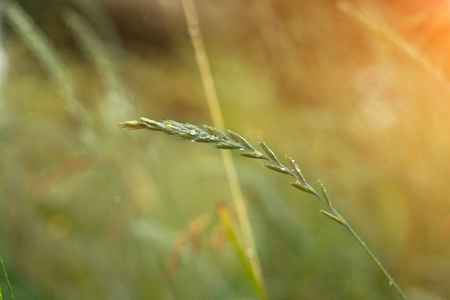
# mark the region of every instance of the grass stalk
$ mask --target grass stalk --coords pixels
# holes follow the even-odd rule
[[[4,265],[2,257],[0,255],[0,262],[3,274],[4,274],[5,280],[7,284],[8,289],[10,293],[10,296],[12,300],[15,300],[15,298],[13,290],[11,284],[9,280],[8,273],[7,275],[6,269]],[[2,299],[1,290],[0,292],[0,300]]]
[[[389,284],[390,285],[394,288],[397,293],[401,298],[406,300],[407,299],[405,294],[390,274],[375,255],[366,244],[362,239],[354,230],[348,222],[344,219],[340,213],[333,208],[331,209],[333,212],[342,222],[343,220],[343,224],[363,248],[366,253],[368,254],[371,259],[381,271],[385,276],[388,280]]]
[[[226,129],[225,128],[218,97],[215,87],[207,54],[205,48],[202,35],[200,28],[198,14],[193,0],[182,0],[183,10],[186,18],[189,35],[192,43],[204,90],[210,112],[214,126],[222,130]],[[263,276],[248,215],[246,204],[243,195],[238,178],[233,158],[229,152],[222,152],[222,157],[238,219],[239,225],[242,235],[244,246],[249,254],[247,257],[257,283],[257,289],[262,299],[266,299]]]
[[[321,195],[307,182],[301,171],[300,167],[293,158],[286,156],[289,167],[281,162],[273,151],[263,142],[259,141],[262,151],[258,150],[237,133],[227,130],[227,135],[217,128],[206,125],[199,126],[168,120],[159,122],[145,118],[141,118],[137,121],[127,121],[117,124],[122,128],[127,130],[144,129],[163,132],[170,135],[174,135],[191,142],[210,143],[214,144],[217,149],[240,150],[239,155],[250,158],[264,160],[263,166],[274,171],[291,176],[295,180],[289,184],[302,191],[314,195],[327,209],[321,211],[324,215],[333,221],[345,227],[364,249],[372,260],[383,273],[392,287],[402,299],[406,299],[406,296],[394,279],[358,234],[354,230],[342,215],[334,208],[323,183],[319,180],[318,181],[321,191]]]
[[[234,247],[236,251],[237,255],[241,262],[247,275],[251,280],[253,286],[257,292],[260,298],[266,298],[265,292],[259,282],[255,272],[253,271],[253,267],[248,257],[254,253],[248,253],[248,248],[245,247],[242,241],[242,236],[239,229],[235,224],[233,219],[227,207],[223,204],[218,206],[217,212],[220,222],[224,229],[229,240]]]

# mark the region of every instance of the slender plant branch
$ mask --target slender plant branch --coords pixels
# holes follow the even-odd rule
[[[242,137],[233,131],[227,130],[226,134],[217,128],[208,125],[198,126],[186,123],[182,123],[171,120],[167,120],[159,122],[145,118],[141,118],[137,121],[127,121],[119,123],[119,127],[127,130],[146,129],[163,132],[167,134],[177,136],[184,140],[203,143],[212,143],[217,149],[240,150],[239,155],[246,157],[265,161],[264,166],[271,170],[291,176],[295,180],[289,184],[302,191],[314,195],[328,210],[321,210],[322,214],[332,220],[346,228],[358,242],[373,261],[386,277],[389,283],[395,290],[402,299],[407,299],[404,293],[392,277],[362,239],[354,230],[341,214],[334,208],[325,188],[322,182],[317,180],[321,190],[320,194],[308,183],[303,175],[299,166],[293,158],[286,156],[289,166],[284,165],[270,148],[264,142],[258,141],[262,151],[256,149]]]
[[[0,264],[2,269],[3,275],[4,273],[5,280],[7,284],[10,295],[12,300],[15,300],[15,298],[13,290],[9,280],[8,273],[7,275],[6,269],[4,265],[2,257],[0,255]],[[1,291],[0,293],[0,298],[1,296]]]
[[[211,70],[203,39],[196,7],[193,0],[181,0],[190,38],[194,51],[210,113],[214,126],[224,131],[225,126]],[[261,299],[266,299],[265,285],[262,271],[258,256],[245,202],[238,178],[234,162],[231,153],[223,151],[221,154],[228,180],[230,189],[236,212],[244,246],[249,254],[246,258],[250,264],[253,276],[257,284],[257,291]]]

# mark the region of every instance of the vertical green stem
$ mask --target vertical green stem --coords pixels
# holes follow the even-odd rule
[[[9,290],[11,297],[12,300],[15,300],[15,297],[10,283],[8,275],[4,266],[3,260],[1,256],[0,257],[0,262],[3,273]]]

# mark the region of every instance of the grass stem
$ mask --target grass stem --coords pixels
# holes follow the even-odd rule
[[[190,124],[185,124],[170,120],[158,122],[146,118],[142,118],[138,121],[127,121],[119,123],[119,127],[129,130],[146,129],[163,132],[170,135],[175,135],[183,139],[193,142],[210,143],[214,143],[216,148],[221,149],[244,151],[239,153],[241,156],[268,161],[264,166],[271,170],[294,177],[295,181],[289,183],[304,192],[314,195],[322,204],[328,208],[328,211],[320,210],[326,217],[347,228],[352,235],[369,255],[372,260],[382,272],[388,280],[390,287],[391,285],[402,299],[407,299],[404,293],[393,278],[366,244],[345,219],[333,206],[331,201],[322,182],[318,181],[322,191],[322,196],[308,183],[302,174],[299,165],[295,163],[294,158],[286,157],[289,162],[290,168],[281,163],[281,162],[270,148],[263,142],[259,141],[262,151],[257,150],[241,136],[231,131],[227,131],[228,135],[223,134],[221,130],[207,125],[201,127]]]
[[[3,274],[4,274],[5,280],[7,284],[10,295],[12,300],[15,300],[15,298],[13,290],[9,280],[8,273],[7,275],[6,269],[4,265],[2,257],[0,255],[0,262]]]
[[[389,283],[395,290],[402,299],[406,300],[407,298],[406,296],[399,286],[390,274],[375,255],[366,244],[362,239],[354,230],[351,226],[342,216],[335,208],[331,208],[331,210],[335,216],[337,216],[343,223],[343,224],[363,248],[364,250],[369,256],[376,265],[382,272],[388,280]]]
[[[195,5],[192,0],[182,0],[183,9],[186,18],[189,34],[196,58],[197,63],[201,77],[203,87],[214,126],[224,131],[225,126],[209,62],[206,52],[200,28],[199,19]],[[249,249],[248,253],[255,253],[247,257],[257,282],[257,290],[262,299],[266,299],[263,276],[248,215],[246,204],[242,193],[235,166],[230,152],[222,152],[222,157],[238,219],[245,249]]]

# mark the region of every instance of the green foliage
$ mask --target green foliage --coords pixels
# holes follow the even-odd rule
[[[336,205],[361,232],[412,299],[449,299],[449,200],[448,169],[450,105],[445,65],[431,62],[446,59],[446,44],[442,38],[443,51],[429,59],[391,25],[375,21],[396,18],[381,2],[360,2],[361,9],[331,5],[328,1],[281,1],[245,2],[231,0],[218,7],[205,4],[200,10],[210,62],[227,125],[251,140],[262,140],[297,157],[303,169],[291,158],[277,157],[266,144],[252,145],[234,132],[176,122],[167,124],[144,119],[126,126],[154,129],[239,152],[240,156],[257,159],[269,170],[292,177],[293,189],[286,188],[285,176],[270,176],[246,159],[240,159],[236,169],[244,192],[269,299],[397,299],[382,274],[343,227],[348,223],[331,210],[332,203],[323,185],[308,184],[306,178],[322,177]],[[156,135],[124,134],[113,125],[121,120],[135,118],[135,110],[161,119],[168,117],[195,123],[209,119],[192,50],[178,7],[164,4],[156,9],[141,9],[137,18],[124,20],[151,34],[150,41],[135,40],[122,29],[123,42],[110,41],[97,25],[100,18],[93,10],[90,19],[68,10],[58,16],[58,36],[52,36],[53,29],[31,17],[12,0],[2,1],[8,31],[3,42],[10,60],[10,71],[2,85],[0,110],[1,250],[17,299],[255,299],[255,291],[243,256],[252,254],[225,232],[216,207],[225,202],[230,222],[237,223],[223,166],[216,152],[206,147],[191,147]],[[41,15],[50,18],[51,12],[43,1],[27,1],[43,9]],[[117,24],[128,9],[114,10]],[[421,39],[426,50],[435,35]],[[437,29],[444,19],[435,18],[430,26]],[[160,32],[146,22],[157,21]],[[2,280],[3,299],[9,297]],[[306,201],[312,195],[323,201]]]

